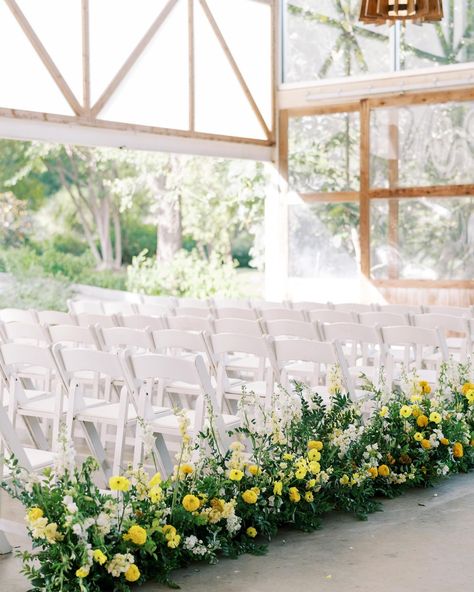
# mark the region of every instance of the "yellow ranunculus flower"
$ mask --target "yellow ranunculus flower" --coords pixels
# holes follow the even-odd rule
[[[180,473],[184,475],[188,475],[193,473],[194,469],[192,465],[187,463],[180,465]]]
[[[294,503],[298,503],[301,499],[301,496],[299,491],[298,488],[294,487],[291,487],[289,490],[289,497],[290,501]]]
[[[323,442],[322,442],[318,440],[312,440],[308,442],[308,449],[313,450],[320,451],[322,450],[324,446]]]
[[[256,503],[258,499],[258,495],[255,491],[251,490],[247,490],[242,493],[242,499],[243,499],[245,503],[250,504],[252,505]]]
[[[423,380],[419,382],[419,385],[423,394],[430,394],[432,390],[430,385],[427,381],[423,381]]]
[[[465,395],[470,405],[474,404],[474,389],[469,389],[466,393],[466,395]]]
[[[182,504],[185,510],[189,512],[193,512],[200,508],[200,501],[198,497],[194,495],[190,494],[188,494],[182,499]]]
[[[162,480],[162,478],[160,472],[157,472],[150,480],[148,483],[149,488],[152,488],[157,486],[161,484]]]
[[[165,536],[166,539],[168,540],[176,535],[176,529],[174,526],[170,525],[167,524],[162,527],[162,531]]]
[[[417,423],[418,427],[424,428],[425,427],[428,425],[429,421],[428,417],[424,415],[420,415],[417,419]]]
[[[389,476],[390,472],[390,470],[388,466],[384,464],[383,464],[378,467],[378,474],[383,477],[385,477]]]
[[[93,560],[100,564],[98,565],[103,565],[105,564],[107,560],[107,556],[99,549],[95,549],[93,552]]]
[[[371,467],[368,469],[368,473],[371,478],[374,479],[378,476],[378,471],[376,467]]]
[[[339,480],[340,484],[345,486],[349,484],[350,480],[348,476],[348,475],[344,474]]]
[[[250,465],[249,464],[248,470],[251,475],[255,476],[260,474],[261,472],[261,471],[260,467],[254,464]]]
[[[422,441],[424,437],[422,433],[420,432],[416,432],[414,436],[415,441],[420,442]]]
[[[139,546],[144,545],[147,539],[147,533],[145,529],[138,525],[132,525],[129,529],[127,534],[123,535],[123,539],[126,541],[130,541]]]
[[[421,395],[417,394],[415,394],[410,397],[410,401],[413,403],[418,403],[422,401],[422,399]]]
[[[135,564],[131,564],[125,573],[125,579],[130,582],[137,582],[140,577],[140,572],[138,568]]]
[[[295,471],[295,477],[299,480],[300,480],[304,479],[307,473],[307,472],[306,468],[299,468],[299,469]]]
[[[38,507],[33,507],[27,512],[27,516],[26,517],[29,523],[33,523],[40,518],[44,517],[44,513],[42,509]]]
[[[293,454],[289,453],[284,453],[282,457],[282,459],[286,461],[290,461],[293,460],[294,456]]]
[[[426,439],[423,439],[421,442],[422,447],[426,450],[428,450],[432,448],[430,440]]]
[[[125,492],[129,490],[131,485],[129,480],[125,477],[121,476],[114,476],[109,479],[109,488],[113,491],[121,491]]]
[[[156,485],[152,487],[151,487],[148,493],[149,498],[153,504],[160,502],[163,496],[163,492],[161,487],[157,485]]]
[[[431,412],[429,417],[429,421],[434,423],[439,424],[442,420],[442,415],[437,412]]]
[[[400,416],[406,419],[412,415],[412,409],[411,407],[407,405],[403,405],[400,410]]]
[[[379,412],[380,417],[386,417],[388,415],[389,409],[387,406],[382,406],[382,407]]]
[[[320,473],[321,469],[320,463],[316,461],[311,461],[309,464],[309,468],[311,473],[314,475]]]
[[[229,479],[233,481],[239,481],[244,477],[244,473],[240,470],[236,469],[232,469],[229,473]]]
[[[416,420],[422,413],[419,406],[417,405],[413,405],[412,408],[412,415]]]
[[[320,461],[321,457],[321,453],[318,450],[314,449],[310,449],[308,452],[308,457],[309,461]]]
[[[462,443],[458,442],[456,442],[453,446],[453,456],[456,458],[462,458],[464,454],[464,451]]]
[[[315,479],[311,479],[307,482],[306,487],[307,488],[309,489],[315,487],[316,483],[316,481]]]
[[[273,487],[273,491],[274,495],[276,495],[281,496],[283,487],[283,485],[282,481],[275,481]]]
[[[167,546],[170,548],[174,549],[178,547],[181,540],[181,536],[178,534],[176,534],[171,537],[168,540]]]
[[[474,390],[474,383],[472,383],[468,382],[463,385],[461,390],[464,395],[466,395],[469,390]]]
[[[255,538],[257,535],[257,530],[253,527],[248,527],[246,530],[246,532],[247,536],[251,538]]]
[[[305,494],[305,501],[309,503],[313,502],[314,500],[314,496],[312,492],[311,491],[307,491]]]
[[[444,437],[440,439],[440,442],[441,444],[446,446],[449,445],[449,440],[446,438]]]
[[[86,577],[89,575],[90,569],[88,566],[84,566],[77,569],[75,573],[76,577],[81,578],[81,579]]]

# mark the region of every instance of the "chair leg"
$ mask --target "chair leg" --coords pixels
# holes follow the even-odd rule
[[[157,461],[165,476],[171,475],[173,471],[173,464],[169,452],[162,434],[158,433],[155,433],[155,444],[157,451]]]
[[[38,449],[45,450],[50,450],[50,447],[48,441],[43,432],[40,426],[38,418],[34,417],[23,416],[24,421],[30,435],[35,445]]]
[[[0,530],[0,555],[2,555],[7,554],[12,552],[12,548],[9,542],[8,541],[6,536],[4,532]]]
[[[86,439],[89,447],[95,456],[107,482],[111,475],[111,468],[109,463],[107,460],[105,451],[102,444],[97,430],[93,423],[89,422],[81,422]]]

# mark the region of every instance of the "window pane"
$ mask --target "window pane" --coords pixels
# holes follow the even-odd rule
[[[359,113],[338,113],[337,114],[291,118],[289,124],[289,170],[290,188],[300,192],[328,192],[348,190],[359,190],[359,148],[360,136]]]
[[[371,187],[397,186],[396,178],[398,174],[398,187],[474,183],[474,102],[460,102],[431,105],[419,105],[403,108],[374,110],[371,114]],[[390,183],[390,173],[395,176]]]
[[[289,273],[290,277],[315,278],[342,278],[349,279],[358,277],[358,261],[359,239],[358,235],[359,213],[359,203],[327,203],[289,205]]]
[[[474,278],[474,198],[466,197],[434,199],[425,198],[398,200],[392,200],[391,207],[388,200],[372,200],[371,205],[371,269],[372,277],[378,279],[418,279],[441,280],[469,280]],[[393,212],[389,217],[389,207]]]
[[[407,69],[422,67],[428,67],[473,61],[474,57],[474,0],[444,0],[444,18],[441,23],[431,24],[425,24],[418,26],[411,24],[401,28],[401,69]]]
[[[284,82],[312,81],[321,79],[352,76],[361,74],[386,72],[390,70],[389,34],[387,26],[368,26],[359,22],[360,3],[353,0],[286,0],[284,43]]]

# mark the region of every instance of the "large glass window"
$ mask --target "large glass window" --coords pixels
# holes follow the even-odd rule
[[[445,18],[441,23],[416,25],[412,23],[394,27],[365,25],[359,22],[360,0],[283,0],[284,8],[284,64],[283,81],[287,83],[306,82],[330,78],[348,77],[363,74],[374,74],[386,72],[396,69],[409,69],[474,61],[474,0],[443,0]]]

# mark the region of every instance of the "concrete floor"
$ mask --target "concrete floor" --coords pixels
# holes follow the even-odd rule
[[[332,513],[325,518],[322,529],[310,535],[291,531],[281,533],[269,546],[268,555],[261,557],[244,556],[237,560],[222,560],[216,566],[197,565],[176,573],[175,579],[185,592],[286,592],[290,591],[335,592],[474,592],[473,534],[474,530],[474,474],[456,477],[439,485],[435,489],[413,491],[400,498],[383,502],[384,511],[370,516],[368,522],[360,522],[347,515]],[[19,561],[11,556],[0,558],[0,592],[27,592],[28,584],[19,574]],[[141,588],[144,592],[163,591],[163,586],[149,584]],[[7,512],[16,512],[9,502]]]

